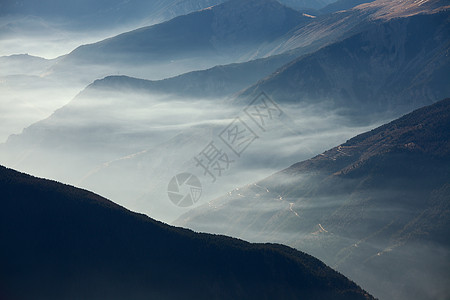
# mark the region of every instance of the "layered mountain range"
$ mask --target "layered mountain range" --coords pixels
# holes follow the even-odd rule
[[[352,10],[324,16],[308,21],[286,34],[274,33],[278,38],[268,50],[271,56],[242,63],[218,66],[202,71],[196,71],[157,81],[147,81],[125,77],[107,78],[102,82],[96,82],[91,88],[109,89],[113,93],[121,89],[140,90],[151,93],[203,98],[228,96],[245,89],[239,96],[244,101],[264,91],[280,102],[311,103],[323,102],[340,109],[366,113],[368,111],[402,113],[443,98],[449,93],[445,78],[449,76],[449,14],[440,3],[426,3],[425,7],[405,6],[391,8],[392,2],[382,5],[377,1],[370,5],[362,5]],[[118,44],[145,52],[144,48],[122,42],[123,37],[134,41],[139,40],[135,35],[148,34],[140,31],[90,46],[85,50],[75,50],[67,59],[79,56],[78,52],[93,51],[104,57]],[[240,39],[232,34],[233,30],[226,26],[228,32],[220,37],[204,35],[194,31],[198,35],[204,36],[212,52],[217,53],[219,47],[210,41],[215,40],[222,45],[232,45],[235,50],[243,43],[229,38]],[[227,5],[219,6],[212,11],[222,12],[228,18]],[[177,39],[182,47],[172,47],[189,55],[185,47],[186,43]],[[265,10],[278,12],[282,7],[276,8],[264,4]],[[158,55],[159,51],[150,50],[145,55],[147,60],[153,54]],[[266,34],[260,41],[271,44],[271,38]],[[252,15],[252,9],[243,6],[242,11]],[[241,37],[247,34],[239,25]],[[387,14],[390,9],[403,12]],[[209,47],[195,44],[204,51]],[[257,56],[265,55],[259,48]],[[118,52],[134,55],[127,50]],[[254,30],[268,32],[259,27]],[[275,24],[267,24],[272,28],[276,28]],[[96,50],[101,44],[102,52]],[[233,50],[241,54],[246,51]],[[171,52],[161,51],[167,56]],[[429,13],[417,15],[420,11]],[[208,58],[202,53],[202,60]],[[91,59],[96,55],[86,55]],[[250,39],[244,38],[248,44]]]
[[[352,9],[331,13],[311,15],[299,12],[285,6],[274,0],[248,0],[244,1],[230,1],[158,24],[138,29],[95,43],[81,46],[70,53],[46,72],[46,76],[63,76],[73,73],[88,73],[85,83],[107,74],[123,73],[140,77],[160,79],[189,71],[207,68],[220,64],[246,61],[257,58],[267,57],[296,49],[297,56],[314,51],[327,44],[338,41],[345,37],[358,32],[376,20],[386,20],[398,17],[408,17],[416,14],[436,12],[444,8],[446,3],[439,1],[426,1],[419,6],[415,1],[388,2],[376,1],[371,4],[364,4]]]
[[[449,262],[450,128],[450,60],[450,4],[445,0],[340,0],[335,2],[324,0],[137,1],[97,1],[74,8],[72,3],[48,1],[37,4],[26,1],[0,3],[0,35],[15,37],[18,32],[10,17],[38,18],[37,33],[51,22],[66,30],[93,31],[107,27],[125,28],[126,32],[83,45],[54,60],[25,55],[0,56],[0,105],[3,136],[14,131],[0,147],[0,163],[14,169],[86,188],[127,207],[155,218],[199,231],[230,235],[255,242],[279,242],[313,255],[357,282],[379,299],[447,299],[450,294]],[[0,290],[12,299],[98,298],[101,294],[113,299],[136,298],[238,298],[372,299],[367,293],[314,258],[281,245],[256,244],[174,228],[129,211],[95,194],[0,167],[0,185],[4,193],[1,213]],[[178,207],[167,198],[169,180],[182,171],[196,174],[202,182],[202,198],[190,208]],[[244,153],[233,152],[232,125],[240,123],[252,135]],[[199,169],[198,157],[209,158],[205,146],[215,145],[220,157],[213,169]],[[211,170],[218,171],[212,183],[208,175]],[[8,124],[17,122],[13,131]]]
[[[31,170],[42,169],[40,164],[48,164],[48,158],[65,161],[75,152],[82,149],[90,152],[85,169],[77,178],[81,178],[97,165],[146,150],[175,136],[179,130],[160,141],[149,128],[154,128],[152,119],[145,116],[139,117],[133,112],[152,110],[155,98],[195,101],[202,98],[212,102],[231,96],[230,104],[239,110],[263,90],[279,103],[300,107],[317,106],[329,111],[336,111],[353,123],[366,125],[398,116],[411,110],[443,98],[450,93],[446,79],[449,75],[449,15],[440,2],[430,1],[417,8],[414,1],[397,3],[403,9],[395,16],[414,15],[392,19],[382,12],[396,6],[391,2],[376,1],[350,10],[317,17],[283,35],[283,31],[304,18],[298,13],[272,1],[247,1],[235,7],[231,2],[203,11],[177,18],[169,22],[122,35],[96,44],[81,47],[65,58],[78,57],[78,51],[92,51],[106,57],[115,51],[113,45],[135,50],[148,57],[155,51],[145,50],[146,44],[153,47],[152,36],[161,40],[161,34],[171,28],[175,30],[187,30],[211,45],[212,37],[225,48],[227,44],[236,46],[254,31],[265,33],[253,37],[255,42],[260,38],[267,44],[269,35],[289,37],[288,41],[294,49],[280,54],[247,62],[218,66],[205,70],[195,71],[162,80],[151,81],[123,76],[109,76],[90,85],[71,102],[48,118],[25,129],[22,134],[10,137],[2,151],[10,166],[34,166]],[[251,16],[261,21],[272,11],[281,17],[272,19],[271,23],[257,25],[258,21],[241,19],[251,27],[237,31],[238,25],[213,27],[218,30],[213,36],[192,29],[197,25],[203,28],[203,18],[210,20],[205,30],[211,33],[212,24],[224,23],[230,16]],[[168,43],[176,43],[172,50],[187,53],[182,40],[163,33]],[[125,50],[122,58],[134,60],[132,53]],[[253,15],[253,6],[260,7],[260,14]],[[272,31],[265,31],[263,26],[273,27]],[[145,43],[141,46],[139,40],[145,36]],[[428,12],[419,16],[416,12]]]
[[[148,77],[161,78],[161,73],[165,77],[183,72],[210,67],[220,64],[246,61],[255,58],[264,56],[269,50],[264,49],[265,45],[270,44],[297,26],[312,19],[273,0],[247,0],[245,1],[228,1],[222,4],[175,18],[165,22],[131,31],[93,44],[85,45],[79,47],[70,53],[51,69],[50,74],[57,76],[62,73],[70,72],[72,68],[80,68],[84,66],[95,66],[97,71],[91,70],[92,80],[105,72],[112,74],[125,71],[129,74],[136,74]]]

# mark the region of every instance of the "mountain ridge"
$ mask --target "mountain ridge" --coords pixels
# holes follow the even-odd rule
[[[0,166],[0,185],[4,194],[0,202],[3,208],[0,213],[0,231],[2,235],[0,254],[2,296],[15,299],[77,299],[97,299],[101,296],[110,299],[147,299],[152,296],[161,299],[177,299],[181,296],[202,299],[266,299],[281,295],[287,299],[298,299],[304,296],[315,299],[374,299],[354,284],[313,257],[284,246],[267,244],[254,244],[227,237],[195,233],[190,230],[172,227],[151,219],[144,215],[131,212],[120,206],[93,193],[56,182],[37,178]]]
[[[242,56],[242,50],[251,49],[259,43],[269,41],[284,31],[288,30],[303,20],[309,20],[299,13],[273,0],[260,1],[256,0],[238,1],[232,0],[208,9],[195,12],[156,25],[145,27],[110,38],[94,44],[81,46],[70,53],[67,59],[95,61],[99,59],[104,60],[110,55],[113,61],[126,53],[136,55],[142,60],[148,60],[151,55],[159,59],[174,59],[186,58],[198,51],[204,57],[198,57],[205,60],[208,56],[217,55],[215,51],[222,52],[226,55]],[[236,54],[228,53],[231,43],[233,43],[233,48],[238,47],[240,51],[234,50]],[[96,58],[91,57],[98,50],[102,50],[103,55]],[[269,11],[271,15],[270,22],[266,22]],[[173,45],[169,44],[175,35],[178,40],[172,40]]]

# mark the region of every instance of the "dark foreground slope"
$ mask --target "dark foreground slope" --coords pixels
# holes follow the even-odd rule
[[[261,239],[281,242],[307,251],[361,284],[380,299],[448,299],[450,295],[450,237],[450,99],[446,99],[408,114],[390,123],[351,139],[345,143],[308,160],[296,164],[257,183],[231,192],[227,195],[186,213],[176,224],[203,231],[218,232],[255,241]]]
[[[267,244],[252,244],[228,237],[197,233],[163,224],[140,214],[133,213],[95,194],[56,182],[35,178],[0,166],[1,211],[0,211],[0,300],[34,299],[250,299],[373,299],[357,286],[313,257],[281,245]]]

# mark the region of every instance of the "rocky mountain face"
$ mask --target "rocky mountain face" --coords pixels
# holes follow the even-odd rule
[[[450,8],[450,4],[445,0],[437,0],[417,1],[413,0],[401,1],[395,1],[380,0],[376,1],[370,1],[367,3],[357,6],[352,10],[359,11],[371,11],[375,19],[382,19],[387,20],[395,18],[412,16],[414,15],[435,13],[441,11],[446,11]]]
[[[175,224],[203,231],[218,232],[252,240],[271,240],[285,243],[319,257],[351,278],[356,278],[374,295],[383,299],[442,299],[449,295],[448,284],[450,280],[447,273],[450,250],[449,198],[450,178],[450,98],[406,115],[390,123],[358,136],[309,160],[298,163],[257,183],[237,189],[222,197],[189,212],[180,218]]]
[[[169,226],[151,219],[144,215],[131,212],[95,194],[56,182],[39,179],[0,166],[0,186],[2,190],[0,220],[0,265],[0,283],[2,299],[96,299],[100,298],[117,299],[147,299],[151,298],[164,299],[272,299],[280,297],[287,299],[375,299],[355,284],[313,257],[285,246],[270,244],[254,244],[223,236],[195,233],[189,230]]]
[[[362,32],[336,43],[323,48],[316,52],[299,58],[265,79],[251,87],[241,95],[243,99],[260,92],[265,91],[281,102],[312,104],[322,103],[332,109],[338,109],[355,117],[380,112],[394,111],[403,113],[446,97],[450,92],[449,87],[444,78],[449,78],[449,41],[450,21],[448,10],[439,13],[395,19],[387,22],[375,23]]]

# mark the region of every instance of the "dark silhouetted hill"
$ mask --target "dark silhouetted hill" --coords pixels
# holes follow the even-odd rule
[[[172,227],[151,219],[144,215],[131,212],[93,193],[55,182],[29,176],[0,166],[1,209],[0,214],[0,299],[5,300],[36,299],[270,299],[373,299],[356,285],[311,256],[281,245],[269,244],[252,244],[228,237],[197,233],[184,229]]]

